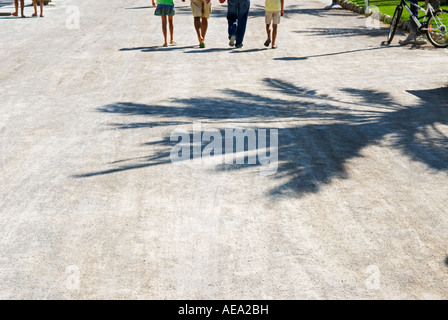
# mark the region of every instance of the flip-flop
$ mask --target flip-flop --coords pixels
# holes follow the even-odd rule
[[[38,15],[34,13],[33,12],[32,17],[37,17]]]
[[[199,46],[201,48],[205,48],[206,46],[204,42],[201,42]]]
[[[271,42],[271,40],[269,39],[265,41],[264,46],[268,47]]]
[[[174,40],[172,41],[170,41],[170,45],[174,46],[175,45],[178,43]]]
[[[277,49],[279,47],[276,45],[271,47],[273,48],[271,49]]]
[[[168,47],[168,44],[163,44],[162,47]]]
[[[12,16],[16,16],[17,18],[18,14],[17,12],[15,12],[11,13]]]

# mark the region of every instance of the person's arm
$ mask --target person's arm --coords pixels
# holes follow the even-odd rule
[[[284,16],[284,0],[281,0],[281,16]]]
[[[156,7],[155,1],[153,0],[152,1],[152,6],[155,7]]]

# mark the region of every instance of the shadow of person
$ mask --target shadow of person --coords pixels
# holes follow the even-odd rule
[[[157,46],[139,47],[126,48],[123,48],[118,51],[136,51],[147,52],[162,51],[167,51],[182,50],[194,48],[194,46],[175,46],[169,45],[171,46],[164,47],[161,45]]]

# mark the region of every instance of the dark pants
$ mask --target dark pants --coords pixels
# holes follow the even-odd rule
[[[418,29],[416,24],[412,18],[410,18],[410,33],[413,34],[417,34],[417,29]],[[418,8],[412,5],[410,7],[412,13],[418,17],[419,12]],[[409,1],[418,5],[418,0],[411,0]]]
[[[246,28],[248,16],[250,5],[250,0],[228,0],[228,11],[227,15],[228,25],[228,30],[229,38],[235,35],[236,39],[236,46],[242,45]]]

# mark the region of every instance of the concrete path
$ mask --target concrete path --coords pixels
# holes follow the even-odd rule
[[[388,28],[367,29],[365,17],[343,10],[323,10],[327,2],[312,1],[287,3],[286,15],[279,26],[278,50],[264,49],[265,31],[262,0],[253,0],[244,47],[238,51],[227,46],[225,6],[213,0],[214,12],[210,20],[205,49],[198,48],[188,3],[176,0],[175,47],[163,48],[160,18],[154,16],[150,0],[56,0],[45,11],[45,18],[1,18],[0,87],[0,299],[448,299],[448,270],[448,51],[427,45],[420,47],[398,47],[399,34],[390,47],[380,47]],[[200,123],[202,133],[232,129],[278,129],[278,169],[274,175],[261,175],[261,165],[171,163],[170,153],[176,143],[169,138],[176,129],[191,133]]]

